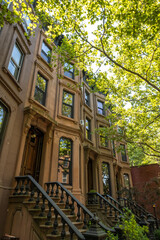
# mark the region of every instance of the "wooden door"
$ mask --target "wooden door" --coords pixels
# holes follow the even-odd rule
[[[88,192],[91,190],[93,190],[93,166],[92,159],[89,159],[88,164]]]
[[[30,175],[35,178],[36,181],[40,180],[39,179],[40,170],[41,160],[42,151],[43,143],[43,133],[39,130],[33,127],[32,126],[28,133],[26,140],[24,152],[23,158],[23,162],[22,166],[21,175]]]

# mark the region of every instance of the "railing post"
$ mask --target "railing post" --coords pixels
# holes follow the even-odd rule
[[[91,220],[91,226],[90,226],[88,231],[83,234],[85,238],[85,240],[105,240],[107,235],[103,230],[102,231],[98,224],[98,220],[99,221],[97,217],[94,214],[94,216]]]

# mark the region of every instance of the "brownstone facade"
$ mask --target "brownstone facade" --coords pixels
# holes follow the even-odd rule
[[[0,130],[0,236],[3,234],[7,210],[8,200],[11,190],[14,186],[14,176],[31,174],[43,187],[45,182],[52,181],[60,181],[85,205],[87,192],[94,190],[101,193],[105,192],[116,198],[116,192],[122,186],[132,185],[129,165],[127,153],[123,154],[115,152],[114,146],[121,144],[126,148],[125,142],[119,143],[108,141],[106,137],[98,135],[94,128],[107,127],[107,122],[105,116],[110,112],[104,108],[105,98],[103,94],[97,93],[93,93],[88,85],[83,79],[83,75],[81,70],[77,76],[73,70],[74,63],[69,63],[69,69],[65,70],[59,61],[57,60],[55,68],[50,67],[50,60],[46,53],[52,49],[46,41],[44,31],[37,28],[35,33],[35,37],[31,36],[29,41],[24,35],[25,28],[21,25],[11,25],[7,24],[1,29],[0,36]],[[78,85],[84,86],[79,89]]]

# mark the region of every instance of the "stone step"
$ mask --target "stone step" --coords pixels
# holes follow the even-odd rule
[[[23,204],[27,206],[25,207],[29,208],[27,209],[34,208],[35,204],[36,206],[36,201],[24,201]],[[56,206],[57,204],[59,208],[64,209],[65,209],[65,203],[56,203]],[[41,207],[43,203],[41,200],[39,203],[40,208]],[[45,207],[48,207],[48,204],[46,200],[45,203]]]
[[[45,225],[45,224],[47,221],[47,216],[42,217],[38,216],[33,216],[33,219],[40,225]],[[76,222],[76,216],[74,215],[67,215],[67,216],[71,221]],[[61,223],[61,218],[62,217],[58,216],[58,223]],[[51,219],[52,222],[54,222],[55,218],[55,216],[52,216]]]
[[[39,226],[42,232],[43,231],[45,234],[45,235],[50,234],[52,233],[54,229],[53,224],[49,225],[39,225]],[[77,229],[82,229],[83,227],[83,222],[72,222],[75,226]],[[62,229],[63,225],[62,223],[59,223],[57,227],[58,234],[61,234]],[[65,224],[65,231],[69,231],[69,228],[67,224]]]
[[[61,240],[61,234],[55,235],[51,234],[47,234],[47,236],[46,234],[47,240],[53,240],[51,239],[56,240]],[[66,233],[65,240],[70,240],[71,234],[70,236],[70,232],[67,231]],[[82,234],[86,232],[86,230],[84,229],[79,229],[79,230]],[[78,238],[74,233],[73,236],[73,240],[77,240]]]
[[[37,216],[41,213],[41,208],[35,209],[37,208],[30,208],[32,209],[28,209],[28,210],[32,215]],[[61,209],[66,215],[70,215],[71,211],[71,209]],[[46,208],[44,212],[44,213],[47,217],[47,214],[49,210],[49,209]],[[54,214],[54,210],[52,207],[51,212],[53,214]]]

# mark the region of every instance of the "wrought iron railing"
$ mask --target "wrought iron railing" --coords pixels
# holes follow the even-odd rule
[[[35,180],[32,176],[28,175],[26,176],[20,176],[15,178],[17,182],[13,195],[14,193],[15,197],[17,195],[23,195],[30,196],[29,200],[28,201],[30,202],[35,201],[35,205],[34,208],[36,209],[40,209],[40,213],[39,216],[41,217],[45,217],[43,216],[47,215],[47,220],[45,224],[45,225],[49,225],[53,226],[53,229],[51,233],[53,235],[59,235],[58,228],[59,225],[58,218],[60,216],[62,224],[62,229],[60,235],[61,235],[61,239],[65,239],[66,233],[66,227],[68,226],[70,234],[70,239],[72,240],[74,235],[76,235],[78,240],[85,240],[84,236],[82,234],[73,224],[70,220],[57,205],[46,192]],[[48,209],[46,209],[46,202],[48,205]],[[54,213],[54,218],[52,218],[52,217]]]
[[[89,225],[92,218],[94,218],[94,214],[89,211],[73,194],[60,183],[58,182],[48,182],[47,184],[46,182],[47,188],[47,194],[51,197],[60,197],[60,201],[61,203],[65,203],[65,208],[67,209],[71,209],[71,214],[74,215],[75,213],[76,217],[76,220],[77,222],[82,221],[83,223],[83,229],[87,229],[88,225]],[[115,233],[115,230],[109,228],[102,223],[103,222],[98,221],[99,226],[104,230],[107,232],[108,231]]]
[[[106,194],[101,196],[105,197],[111,204],[112,204],[117,208],[120,210],[122,210],[122,208],[121,204],[112,197],[110,195]]]
[[[118,217],[121,213],[122,216],[122,211],[118,208],[112,203],[99,193],[97,192],[93,193],[88,193],[88,204],[99,204],[99,205],[102,210],[103,208],[105,212],[116,221],[118,221]]]

